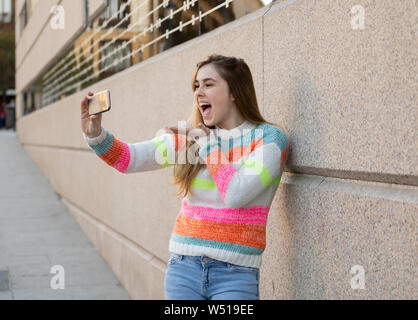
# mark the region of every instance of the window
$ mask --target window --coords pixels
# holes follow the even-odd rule
[[[100,72],[100,78],[102,79],[110,75],[118,72],[127,68],[131,66],[132,64],[131,56],[128,55],[131,53],[131,48],[128,42],[130,40],[118,40],[109,45],[107,44],[111,41],[100,41],[100,48],[107,47],[100,51],[100,70],[104,70]]]
[[[28,23],[28,22],[36,8],[39,0],[25,0],[20,15],[19,14],[20,23],[19,30],[20,28],[20,33],[21,35],[23,31]]]
[[[11,23],[12,21],[12,5],[11,0],[0,0],[0,23]]]
[[[25,2],[22,9],[20,14],[19,16],[20,24],[19,29],[20,35],[21,35],[23,31],[27,24],[28,17],[27,16],[27,11],[26,2]]]
[[[125,2],[126,4],[127,0],[109,0],[108,5],[106,10],[101,17],[99,21],[99,25],[101,25],[107,20],[114,16],[114,18],[108,22],[107,27],[111,27],[116,25],[123,19],[127,16],[130,11],[130,6],[128,5],[123,8],[125,9],[120,10],[123,7],[121,7]],[[127,28],[130,23],[130,17],[118,26],[120,28]],[[115,14],[119,11],[119,9],[120,11],[118,15]]]

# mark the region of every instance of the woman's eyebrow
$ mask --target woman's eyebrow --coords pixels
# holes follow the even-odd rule
[[[202,80],[202,82],[209,81],[207,80],[211,80],[215,82],[216,82],[214,79],[210,78],[206,78]],[[196,80],[195,79],[195,83],[198,83],[200,81]]]

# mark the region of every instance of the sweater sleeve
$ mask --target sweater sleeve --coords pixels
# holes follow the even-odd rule
[[[263,128],[254,130],[259,134],[253,134],[240,144],[242,147],[223,148],[222,143],[219,139],[206,139],[199,142],[200,147],[199,156],[206,165],[211,176],[226,206],[232,208],[238,208],[243,207],[255,198],[272,183],[278,185],[287,159],[288,141],[286,136],[283,131],[276,127],[270,126],[264,126]],[[238,165],[232,164],[230,162],[238,161]]]
[[[185,150],[185,140],[184,136],[176,134],[168,133],[161,134],[154,138],[149,140],[135,143],[126,143],[118,139],[102,126],[102,130],[99,136],[92,138],[87,137],[83,132],[84,139],[97,156],[103,160],[107,164],[122,173],[131,173],[145,171],[149,171],[167,167],[174,165],[178,151]]]

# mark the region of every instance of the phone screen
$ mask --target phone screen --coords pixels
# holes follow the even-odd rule
[[[105,90],[97,93],[91,98],[89,100],[89,114],[92,115],[97,114],[111,110],[110,109],[110,92],[109,90]]]

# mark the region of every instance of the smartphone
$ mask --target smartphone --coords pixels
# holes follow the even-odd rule
[[[95,94],[90,98],[88,98],[89,108],[89,115],[93,115],[102,113],[110,110],[111,107],[110,92],[109,90],[105,90]]]

